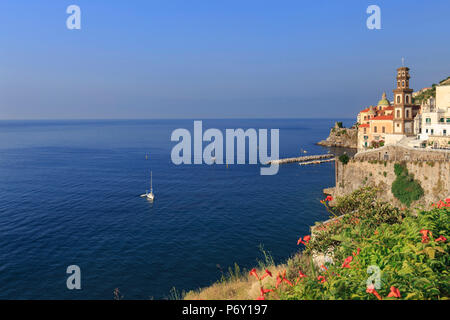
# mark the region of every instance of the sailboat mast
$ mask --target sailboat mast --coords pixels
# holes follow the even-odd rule
[[[152,170],[151,173],[151,187],[150,192],[152,192]]]

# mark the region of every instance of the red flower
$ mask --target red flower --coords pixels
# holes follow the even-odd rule
[[[286,277],[286,270],[285,270],[282,276],[282,281],[286,282],[287,283],[291,286],[293,286],[293,285]]]
[[[276,284],[276,288],[280,287],[279,286],[283,281],[283,280],[280,276],[280,274],[277,275]]]
[[[300,280],[305,277],[308,277],[304,274],[303,274],[301,270],[298,271],[299,275],[299,276],[296,280],[296,285],[299,281]]]
[[[272,277],[272,273],[268,270],[266,268],[265,273],[260,279],[261,280],[262,280],[266,277],[268,276]]]
[[[432,232],[431,232],[428,230],[423,229],[419,231],[422,235],[422,238],[421,242],[424,243],[428,243],[429,239],[429,236],[432,236]]]
[[[297,242],[297,246],[298,245],[301,243],[305,245],[309,242],[311,237],[309,236],[311,235],[306,235],[308,236],[304,236],[302,241],[302,237],[299,238]]]
[[[324,276],[321,275],[316,278],[318,279],[320,283],[322,283],[326,282],[326,280]]]
[[[342,265],[343,268],[350,268],[352,267],[348,264],[353,260],[353,256],[348,256],[344,261],[344,263]]]
[[[355,256],[359,254],[361,250],[360,247],[359,249],[358,247],[356,252],[353,252],[354,257]]]
[[[367,287],[366,292],[369,293],[374,294],[377,298],[378,300],[382,300],[381,296],[378,293],[375,289],[373,284],[372,284]]]
[[[322,265],[319,267],[325,271],[327,271],[328,270],[326,266]]]
[[[264,289],[262,286],[260,289],[260,296],[255,299],[258,300],[265,300],[265,294],[269,292],[273,292],[275,290],[271,289]]]
[[[332,201],[333,199],[333,197],[329,195],[325,198],[325,201]]]
[[[393,286],[391,286],[390,289],[390,294],[389,292],[388,297],[391,297],[400,298],[400,293],[399,289],[398,289]]]
[[[444,242],[447,241],[447,238],[443,237],[445,236],[440,235],[436,240],[435,238],[435,242],[440,242],[440,241]]]
[[[254,268],[250,271],[249,275],[252,276],[252,275],[255,276],[259,281],[260,279],[260,278],[257,273],[255,268]]]
[[[450,207],[450,198],[446,198],[445,201],[445,202],[441,200],[437,203],[433,203],[432,206],[433,207],[441,208],[446,207]]]

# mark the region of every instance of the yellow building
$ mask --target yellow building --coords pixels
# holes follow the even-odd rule
[[[358,130],[358,149],[365,149],[371,147],[377,147],[384,144],[386,134],[393,134],[393,111],[394,109],[390,104],[386,97],[386,93],[383,93],[382,97],[377,106],[371,106],[368,108],[361,111],[358,115],[358,121],[359,125]]]

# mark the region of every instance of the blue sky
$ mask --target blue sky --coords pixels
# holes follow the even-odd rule
[[[185,1],[61,0],[45,1],[1,0],[0,5],[0,119],[165,118],[299,118],[308,117],[353,118],[358,110],[378,101],[384,90],[392,97],[395,69],[401,65],[401,57],[405,57],[405,64],[411,68],[413,89],[425,87],[450,75],[450,1],[311,1],[195,0]],[[66,29],[66,7],[72,4],[80,6],[82,13],[82,30]],[[381,30],[366,29],[367,8],[371,3],[381,7]]]

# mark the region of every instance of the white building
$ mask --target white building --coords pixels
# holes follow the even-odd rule
[[[436,100],[432,99],[432,98],[422,105],[421,112],[416,117],[414,121],[415,127],[415,132],[417,135],[419,140],[428,140],[432,137],[434,141],[437,138],[442,138],[445,140],[450,139],[450,85],[441,85],[436,87]]]

